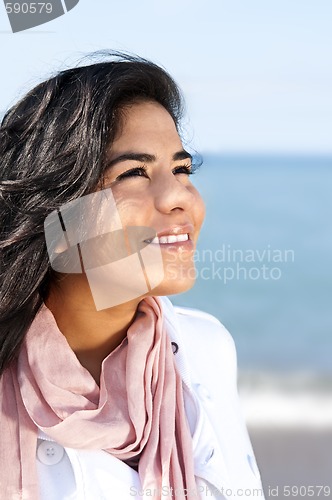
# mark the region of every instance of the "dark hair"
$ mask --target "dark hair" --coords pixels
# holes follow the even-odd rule
[[[63,71],[33,89],[7,112],[3,119],[0,130],[0,356],[0,375],[16,356],[26,333],[45,297],[52,274],[47,252],[44,233],[44,220],[49,213],[64,204],[94,190],[103,175],[106,151],[112,143],[118,130],[121,110],[125,105],[145,100],[151,100],[159,103],[169,112],[178,128],[182,113],[182,97],[176,84],[166,71],[150,61],[127,54],[112,52],[100,62]]]

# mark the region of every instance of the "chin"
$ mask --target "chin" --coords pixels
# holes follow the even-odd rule
[[[169,278],[165,277],[163,281],[158,286],[153,289],[149,295],[159,296],[172,295],[183,293],[189,290],[194,286],[196,279],[194,278],[178,279],[174,278]]]

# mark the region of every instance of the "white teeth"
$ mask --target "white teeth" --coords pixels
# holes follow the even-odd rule
[[[189,238],[188,234],[181,234],[177,236],[177,241],[187,241]]]
[[[182,234],[178,235],[174,235],[162,236],[160,238],[156,237],[151,240],[149,240],[150,243],[157,244],[157,243],[162,244],[169,244],[179,242],[187,241],[189,238],[188,234]]]
[[[175,243],[177,240],[176,236],[172,235],[170,236],[163,236],[159,238],[159,240],[161,244],[166,243]]]

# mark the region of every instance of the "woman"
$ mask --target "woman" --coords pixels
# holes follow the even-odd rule
[[[179,135],[182,101],[177,85],[163,69],[144,59],[118,54],[109,60],[64,71],[30,91],[3,119],[0,138],[1,162],[0,204],[1,230],[1,360],[1,438],[0,483],[3,499],[63,499],[198,498],[227,498],[263,496],[257,467],[237,402],[235,349],[231,338],[216,318],[198,311],[173,307],[166,295],[182,292],[193,286],[193,256],[204,213],[204,203],[188,177],[195,171],[191,156],[184,148]]]

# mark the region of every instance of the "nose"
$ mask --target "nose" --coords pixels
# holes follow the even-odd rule
[[[161,177],[154,187],[154,200],[157,210],[164,213],[169,213],[176,209],[185,211],[191,209],[195,199],[195,195],[191,187],[193,187],[190,182],[181,175],[175,175],[171,172],[166,176],[165,174],[162,179]]]

